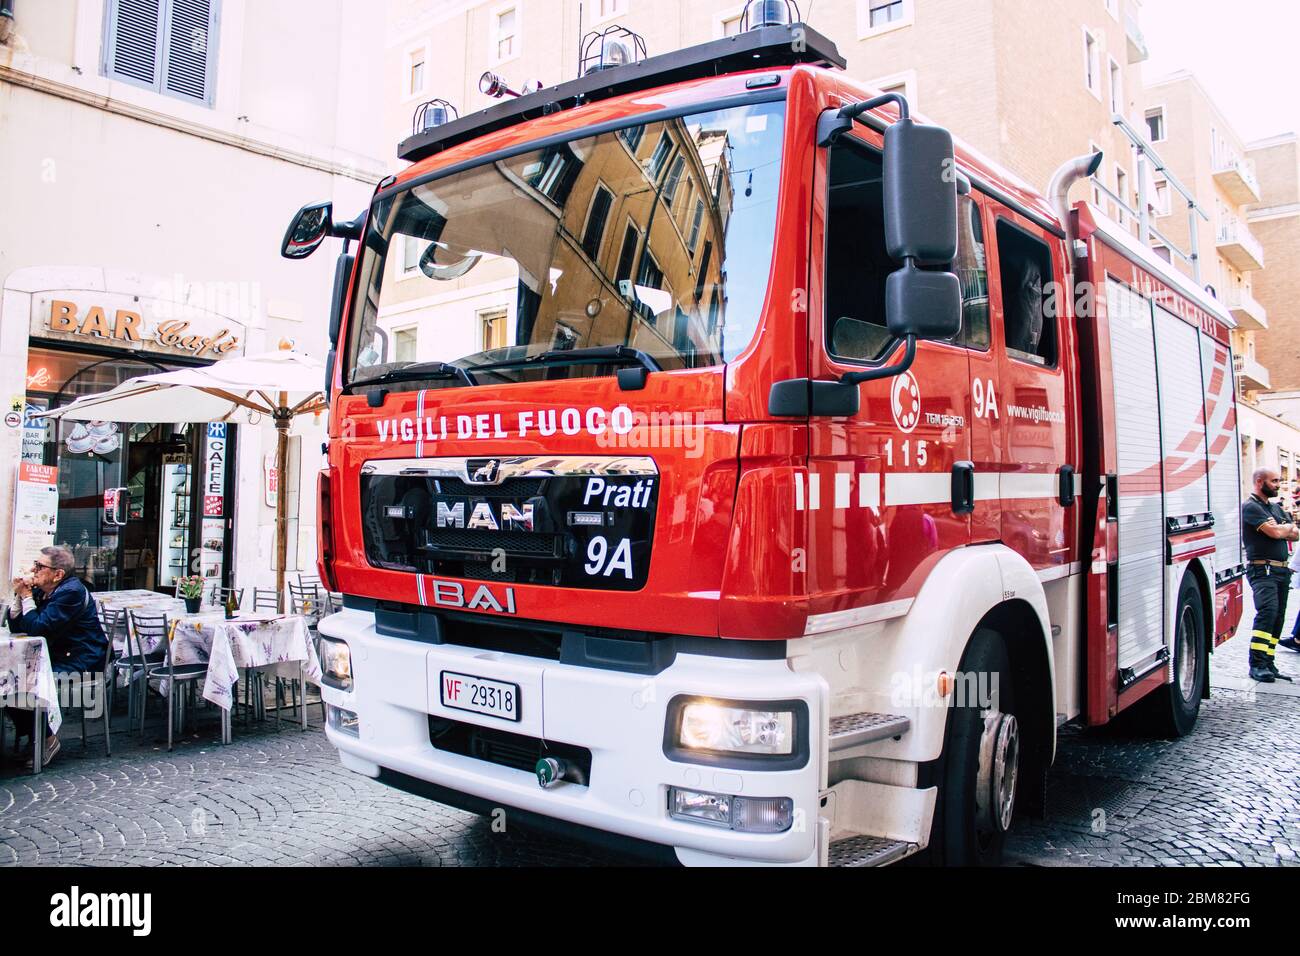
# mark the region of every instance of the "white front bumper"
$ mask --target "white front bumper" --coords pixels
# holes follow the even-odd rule
[[[320,621],[321,635],[347,642],[351,651],[354,687],[349,693],[322,686],[325,702],[359,714],[359,738],[326,728],[328,739],[339,749],[344,766],[373,777],[386,768],[472,796],[576,824],[676,848],[682,862],[725,864],[729,863],[815,864],[819,855],[816,841],[826,687],[820,676],[792,673],[785,660],[753,661],[680,654],[669,668],[651,677],[452,645],[436,645],[376,634],[374,614],[347,609]],[[750,700],[802,699],[809,708],[809,759],[799,770],[767,771],[724,769],[669,760],[664,751],[666,709],[673,697],[683,694]],[[593,753],[589,787],[566,782],[543,790],[532,773],[435,749],[430,742],[430,715],[587,748]],[[747,796],[792,798],[795,810],[794,827],[783,834],[748,834],[669,818],[666,789],[671,786]],[[442,707],[437,688],[440,670],[456,671],[520,685],[521,719],[518,723]]]

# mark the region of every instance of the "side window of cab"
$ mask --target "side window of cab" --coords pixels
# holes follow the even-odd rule
[[[844,136],[830,150],[825,256],[825,340],[828,352],[838,360],[854,363],[874,363],[888,352],[892,340],[885,319],[885,285],[887,276],[902,265],[890,257],[885,248],[882,196],[882,167],[880,153]],[[968,195],[959,198],[958,254],[951,268],[960,278],[962,291],[962,330],[951,343],[980,351],[989,349],[988,275],[985,242],[978,204]]]
[[[1003,311],[1004,339],[1008,356],[1016,360],[1049,368],[1057,365],[1057,329],[1055,301],[1052,292],[1052,266],[1049,248],[1043,241],[1004,219],[999,219],[996,229],[1000,283]]]

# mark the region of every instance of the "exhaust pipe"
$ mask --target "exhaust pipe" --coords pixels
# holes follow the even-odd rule
[[[1068,197],[1069,190],[1078,180],[1092,176],[1101,165],[1103,154],[1101,150],[1066,161],[1058,168],[1050,179],[1047,192],[1048,199],[1071,243],[1075,237],[1071,233],[1069,222],[1070,207]]]

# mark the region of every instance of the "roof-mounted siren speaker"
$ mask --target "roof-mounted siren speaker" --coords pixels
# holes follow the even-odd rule
[[[742,15],[740,29],[742,33],[767,27],[787,26],[803,21],[797,4],[791,0],[749,0]]]
[[[422,133],[443,125],[459,117],[458,111],[445,99],[438,98],[420,104],[413,115],[412,134]]]
[[[619,25],[613,25],[602,31],[594,31],[583,37],[580,47],[579,77],[606,70],[629,65],[646,59],[647,51],[644,39],[639,35]]]

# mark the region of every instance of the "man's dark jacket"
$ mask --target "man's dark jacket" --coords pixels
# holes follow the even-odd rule
[[[31,590],[37,609],[22,614],[16,613],[16,608],[11,610],[8,623],[11,633],[44,637],[49,647],[52,669],[59,671],[92,672],[103,667],[109,643],[98,619],[95,601],[81,581],[75,578],[64,578],[47,597],[38,587]]]

